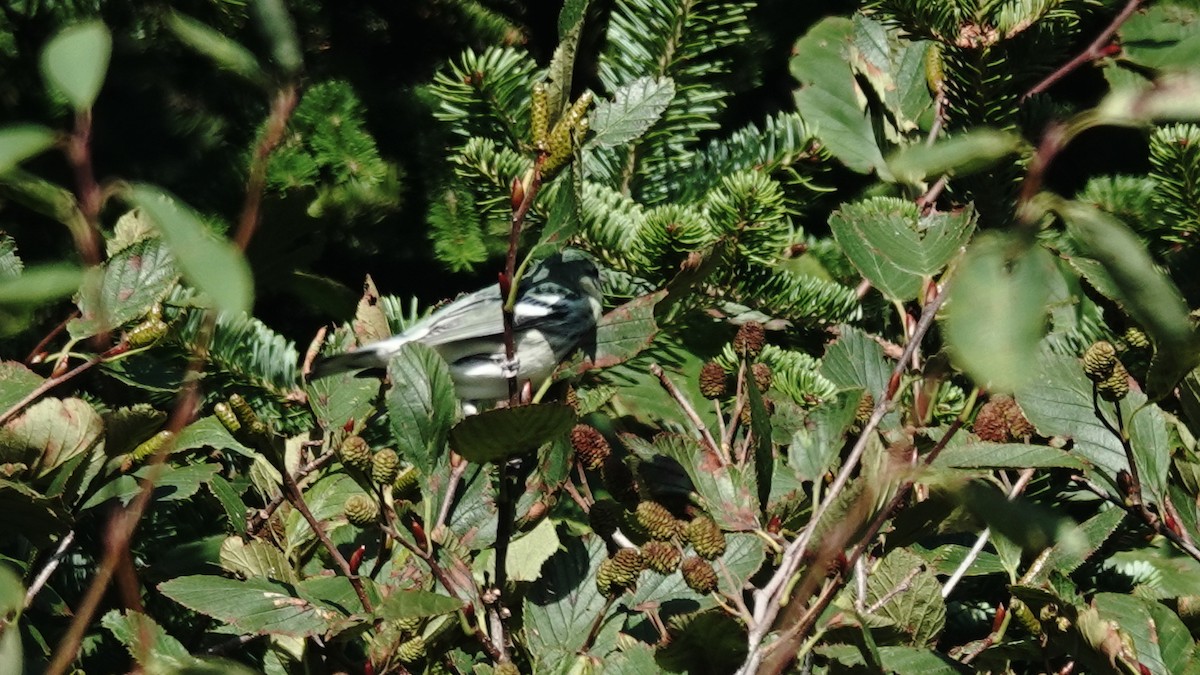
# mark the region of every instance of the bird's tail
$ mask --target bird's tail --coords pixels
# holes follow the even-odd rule
[[[382,368],[386,366],[386,361],[381,360],[379,353],[375,350],[368,347],[341,354],[317,357],[313,364],[310,379],[317,379],[343,373]]]

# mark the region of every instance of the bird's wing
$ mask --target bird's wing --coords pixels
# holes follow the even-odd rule
[[[463,297],[438,310],[426,320],[405,331],[404,337],[432,346],[479,338],[498,337],[503,334],[502,304],[497,286],[492,286]],[[563,310],[562,300],[570,293],[556,285],[543,285],[544,292],[533,298],[526,293],[518,304],[514,317],[514,329],[524,329],[535,327],[560,315]]]

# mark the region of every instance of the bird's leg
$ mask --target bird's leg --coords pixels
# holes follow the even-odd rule
[[[511,359],[503,358],[500,363],[502,377],[506,379],[516,377],[519,371],[520,362],[519,357],[514,355]]]

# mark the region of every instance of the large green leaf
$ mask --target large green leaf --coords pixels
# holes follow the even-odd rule
[[[626,84],[613,92],[612,100],[599,102],[593,111],[590,120],[590,128],[593,134],[590,142],[601,147],[618,145],[629,142],[639,137],[655,123],[666,109],[675,94],[674,82],[669,78],[659,78],[643,77]]]
[[[142,209],[159,228],[164,240],[187,281],[210,297],[216,308],[234,314],[250,311],[253,297],[253,282],[248,264],[239,250],[230,242],[213,235],[197,214],[161,189],[146,184],[135,184],[127,192],[128,198],[133,204]]]
[[[947,138],[933,145],[916,144],[905,147],[888,157],[888,166],[898,181],[914,183],[943,175],[952,176],[962,176],[986,170],[1005,157],[1018,151],[1022,145],[1021,137],[1013,133],[980,128]]]
[[[842,206],[830,216],[829,223],[837,242],[849,259],[874,286],[896,303],[916,299],[921,292],[923,279],[939,272],[969,239],[974,229],[974,212],[969,209],[955,213],[939,213],[922,218],[917,206],[909,200],[884,197],[878,197]]]
[[[306,502],[310,511],[319,522],[326,523],[326,530],[333,530],[333,524],[328,522],[336,517],[342,517],[345,502],[351,495],[362,494],[363,490],[349,475],[342,473],[326,474],[304,492]],[[316,538],[305,517],[293,508],[288,514],[285,520],[285,537],[289,554],[304,547],[307,543]]]
[[[309,637],[323,634],[346,618],[338,607],[299,596],[292,586],[261,578],[237,580],[211,575],[193,575],[172,579],[157,586],[163,594],[188,608],[232,625],[240,631],[246,633],[283,635],[294,637]],[[361,606],[355,606],[351,611],[361,611]]]
[[[913,646],[933,646],[944,627],[946,615],[945,602],[941,595],[941,585],[933,574],[926,569],[924,561],[918,556],[904,549],[897,549],[886,556],[867,580],[865,603],[869,607],[875,607],[872,615],[887,619],[909,636]],[[899,593],[894,591],[906,583],[905,592]]]
[[[176,453],[206,447],[218,450],[229,450],[246,457],[254,457],[257,452],[236,439],[215,416],[210,415],[199,419],[193,422],[180,431],[174,441],[172,452]]]
[[[39,376],[21,363],[14,361],[0,362],[0,411],[6,411],[13,405],[35,390],[44,380]]]
[[[268,78],[252,52],[220,32],[192,18],[177,12],[171,12],[166,19],[166,26],[184,43],[214,61],[219,67],[232,72],[258,85],[266,85]]]
[[[88,403],[78,398],[63,399],[47,398],[31,406],[21,415],[7,422],[0,431],[0,456],[7,461],[24,461],[37,477],[43,477],[78,456],[102,450],[104,439],[102,419]]]
[[[1193,659],[1195,647],[1186,627],[1176,613],[1155,601],[1117,593],[1098,593],[1092,602],[1103,618],[1117,623],[1122,631],[1132,637],[1138,661],[1148,672],[1157,675],[1172,675],[1183,672]]]
[[[147,314],[153,305],[162,299],[171,289],[178,277],[178,272],[167,246],[159,239],[144,239],[117,253],[105,263],[103,273],[98,286],[80,294],[79,303],[81,316],[68,322],[68,330],[73,338],[80,339],[103,332],[112,330]]]
[[[410,343],[403,346],[388,364],[388,374],[392,384],[385,397],[393,439],[401,455],[416,466],[425,475],[433,475],[437,457],[443,452],[447,435],[458,411],[458,404],[448,366],[438,354],[428,347],[417,343]]]
[[[1031,375],[1038,342],[1045,331],[1047,288],[1053,262],[1042,248],[1025,246],[1004,235],[991,235],[978,238],[971,246],[951,282],[944,324],[947,341],[956,360],[976,381],[994,391],[1012,391]]]
[[[918,119],[933,103],[927,82],[925,61],[928,43],[906,39],[898,27],[891,27],[857,12],[853,18],[855,28],[851,60],[857,74],[869,84],[878,98],[886,106],[897,131],[902,133],[915,131],[918,127]]]
[[[76,110],[85,110],[91,108],[104,81],[111,54],[112,38],[106,26],[101,21],[91,21],[72,26],[62,30],[46,44],[41,55],[41,67],[44,78],[64,95]]]
[[[1097,417],[1093,407],[1092,382],[1084,375],[1081,361],[1070,357],[1044,354],[1027,366],[1034,376],[1015,394],[1020,407],[1042,436],[1060,436],[1072,439],[1074,452],[1105,472],[1110,480],[1114,480],[1117,473],[1128,468],[1124,450],[1120,440]],[[1129,427],[1129,434],[1143,484],[1155,497],[1163,494],[1169,469],[1169,443],[1163,414],[1157,406],[1142,407],[1146,402],[1146,396],[1132,391],[1120,404],[1124,421]],[[1111,424],[1116,422],[1113,405],[1100,400],[1100,409]]]
[[[859,102],[854,75],[846,55],[855,30],[851,20],[841,17],[829,17],[818,23],[796,42],[790,64],[791,72],[803,85],[795,95],[797,107],[805,120],[817,128],[817,135],[832,154],[854,170],[865,174],[877,169],[883,175],[888,171],[875,137],[872,122]]]
[[[19,276],[0,280],[0,306],[19,306],[42,305],[75,292],[79,287],[84,274],[77,268],[67,263],[48,263],[25,268]]]
[[[33,157],[49,148],[54,144],[56,137],[54,132],[48,128],[39,125],[27,124],[22,124],[0,128],[0,174],[4,173],[26,159]]]
[[[470,461],[479,463],[496,462],[518,455],[526,454],[567,433],[575,423],[575,413],[569,405],[558,403],[544,403],[495,409],[467,417],[450,430],[450,442],[455,451]]]
[[[580,539],[567,540],[563,549],[549,560],[543,568],[540,583],[533,586],[524,601],[523,613],[529,653],[533,659],[534,672],[558,672],[563,664],[570,662],[583,647],[598,615],[605,609],[607,601],[597,588],[594,578],[595,570],[607,555],[604,543],[597,537],[590,537],[586,544]],[[622,615],[609,610],[589,651],[593,655],[602,656],[615,648]]]
[[[1146,385],[1147,393],[1154,401],[1168,394],[1182,376],[1200,364],[1200,342],[1189,320],[1189,309],[1180,292],[1168,277],[1158,269],[1141,239],[1116,218],[1089,205],[1072,201],[1059,201],[1055,207],[1067,224],[1068,231],[1079,246],[1081,254],[1100,263],[1111,282],[1111,286],[1099,289],[1113,296],[1154,341],[1156,352]]]
[[[299,582],[300,578],[282,551],[271,543],[260,540],[245,541],[239,536],[230,536],[223,541],[220,550],[220,566],[227,571],[245,578],[263,578],[293,584]]]
[[[886,358],[880,344],[867,333],[857,328],[847,325],[839,327],[840,335],[837,341],[829,345],[821,361],[820,374],[842,390],[855,390],[869,392],[877,402],[884,397],[894,367]],[[890,411],[883,419],[881,426],[885,428],[899,424],[899,414]]]
[[[169,634],[149,616],[131,610],[124,612],[114,609],[105,614],[101,619],[101,625],[112,633],[115,638],[127,649],[130,655],[149,673],[193,673],[193,669],[201,666],[202,662],[191,655],[183,644]],[[230,671],[240,673],[249,672],[245,669]]]
[[[1046,446],[1019,444],[1015,443],[1009,444],[978,441],[972,441],[965,443],[950,444],[940,453],[933,463],[933,467],[972,468],[1066,468],[1082,470],[1086,467],[1084,463],[1066,451]]]
[[[452,613],[464,607],[462,601],[442,594],[419,590],[410,590],[406,591],[395,591],[386,598],[378,611],[380,617],[391,620],[431,617]]]
[[[759,527],[759,513],[758,492],[753,470],[733,465],[720,465],[713,453],[702,451],[698,441],[690,437],[677,434],[664,433],[656,436],[652,443],[630,434],[621,437],[630,448],[644,457],[659,455],[672,459],[682,467],[691,481],[705,509],[722,529],[733,531],[753,530]]]

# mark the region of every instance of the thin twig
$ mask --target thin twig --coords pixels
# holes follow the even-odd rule
[[[458,458],[460,460],[456,463],[452,461],[452,469],[449,482],[432,531],[436,536],[446,524],[459,485],[468,465],[465,459]]]
[[[117,347],[103,354],[98,355],[63,374],[43,381],[40,385],[0,415],[0,426],[5,423],[50,390],[82,373],[100,363],[112,355]]]
[[[278,90],[272,103],[265,131],[255,150],[252,160],[244,200],[234,241],[240,249],[245,250],[257,229],[262,199],[265,187],[269,156],[282,140],[289,120],[299,100],[299,91],[293,83]]]
[[[651,372],[659,381],[661,385],[676,402],[692,424],[694,430],[699,435],[705,450],[723,466],[729,464],[730,460],[723,447],[719,446],[691,404],[658,364],[651,364],[649,368]]]
[[[36,596],[65,557],[75,538],[75,533],[73,529],[64,535],[55,551],[26,591],[24,605],[25,609],[29,607]]]
[[[1110,23],[1083,51],[1048,75],[1026,92],[1022,97],[1022,102],[1039,93],[1043,92],[1067,75],[1086,63],[1093,61],[1106,55],[1106,48],[1110,43],[1113,36],[1123,23],[1131,17],[1141,4],[1141,0],[1129,0],[1126,4]]]
[[[351,569],[348,562],[328,536],[320,522],[312,513],[308,507],[301,490],[292,475],[286,468],[282,473],[285,491],[288,495],[288,501],[300,512],[335,563],[348,579],[360,601],[365,611],[369,613],[373,611],[373,605],[366,593],[360,577]]]
[[[983,531],[979,534],[974,545],[950,577],[944,584],[941,591],[943,599],[947,598],[975,561],[989,540],[990,536],[990,527],[985,527]],[[1008,500],[1012,501],[1023,492],[1035,473],[1035,469],[1028,468],[1023,470],[1018,479],[1011,489],[1008,495]]]
[[[34,359],[45,350],[48,344],[65,329],[68,323],[81,315],[79,311],[75,310],[68,317],[58,324],[33,347],[24,361],[25,365],[30,365],[34,363]]]
[[[1181,537],[1175,532],[1165,525],[1161,518],[1146,518],[1147,513],[1142,509],[1137,509],[1110,494],[1107,490],[1083,476],[1077,474],[1071,478],[1098,496],[1121,508],[1127,512],[1140,518],[1143,522],[1157,533],[1167,538],[1189,556],[1200,563],[1200,548]]]

